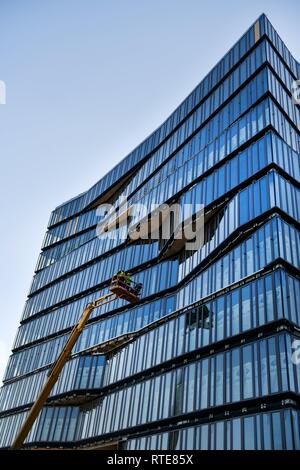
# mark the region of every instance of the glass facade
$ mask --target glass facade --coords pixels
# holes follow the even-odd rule
[[[117,442],[126,450],[157,449],[185,450],[202,449],[300,449],[299,421],[300,383],[300,362],[293,360],[295,348],[299,341],[300,315],[300,108],[292,102],[291,83],[300,77],[300,67],[263,14],[161,126],[90,189],[56,208],[51,215],[0,393],[0,448],[9,447],[44,382],[51,367],[86,304],[107,291],[111,277],[119,270],[131,271],[133,280],[143,283],[142,299],[138,305],[130,305],[120,298],[94,311],[26,441],[26,446],[60,446],[73,447],[97,446]],[[124,214],[124,196],[130,206],[143,203],[146,216],[152,218],[153,205],[176,202],[181,209],[182,220],[195,213],[199,204],[204,206],[203,244],[195,250],[186,249],[185,240],[175,250],[174,233],[168,238],[133,240],[127,237],[126,228],[120,224],[100,235],[96,228],[101,219],[96,208],[102,203],[109,203],[113,209],[105,216],[107,225]]]

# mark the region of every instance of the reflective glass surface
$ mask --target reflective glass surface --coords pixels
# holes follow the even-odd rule
[[[300,323],[300,190],[300,109],[292,101],[291,83],[300,76],[300,67],[266,17],[262,15],[177,108],[158,128],[106,175],[83,193],[62,204],[52,211],[0,393],[0,447],[8,447],[41,388],[50,369],[87,303],[107,292],[111,277],[119,270],[131,271],[133,280],[143,284],[141,301],[134,306],[119,298],[94,311],[51,393],[49,404],[43,408],[27,439],[27,444],[76,442],[79,446],[88,441],[107,439],[113,434],[126,449],[216,450],[229,449],[299,449],[299,407],[300,367],[292,359]],[[176,202],[181,209],[179,224],[172,223],[170,235],[153,240],[131,240],[118,218],[124,211],[124,196],[135,215],[134,204],[143,204],[147,215],[152,221],[154,205]],[[176,243],[175,232],[189,216],[194,224],[199,204],[204,208],[204,243],[195,250],[187,249],[186,240]],[[96,224],[104,220],[107,225],[118,219],[118,225],[99,235]],[[113,209],[101,218],[97,210],[100,203],[109,203]]]

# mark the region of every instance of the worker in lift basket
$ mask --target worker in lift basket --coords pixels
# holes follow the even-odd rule
[[[123,271],[119,271],[118,274],[118,278],[128,287],[130,287],[131,283],[131,274],[127,272]]]

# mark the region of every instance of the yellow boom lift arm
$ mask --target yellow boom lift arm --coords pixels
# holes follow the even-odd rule
[[[118,283],[114,277],[109,293],[102,296],[89,303],[85,308],[80,319],[74,327],[62,351],[50,370],[46,381],[36,400],[32,406],[22,426],[14,440],[11,448],[15,450],[20,449],[31,429],[38,415],[48,398],[52,389],[57,381],[62,370],[66,362],[70,357],[72,350],[85,326],[93,310],[114,300],[118,297],[126,300],[131,303],[135,303],[140,299],[136,293],[125,289],[122,283]]]

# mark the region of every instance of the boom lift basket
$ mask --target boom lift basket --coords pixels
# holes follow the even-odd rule
[[[140,299],[140,294],[142,287],[141,283],[136,283],[131,281],[130,285],[125,283],[122,276],[116,275],[112,279],[111,284],[109,290],[113,293],[118,297],[127,301],[131,303],[137,303]]]

